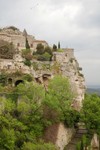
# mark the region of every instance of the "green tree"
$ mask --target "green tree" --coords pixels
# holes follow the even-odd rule
[[[25,59],[24,63],[25,65],[30,67],[31,65],[31,61],[26,59]]]
[[[60,42],[58,42],[58,49],[60,49]]]
[[[32,60],[33,56],[32,57],[31,50],[29,49],[22,49],[22,57],[28,60]]]
[[[49,143],[38,143],[34,144],[29,142],[26,143],[25,142],[22,148],[22,150],[57,150],[53,144]]]
[[[53,78],[50,82],[48,86],[48,93],[46,95],[45,104],[46,106],[45,111],[48,111],[46,112],[45,113],[47,118],[50,117],[51,121],[61,121],[65,122],[65,124],[69,126],[73,126],[76,120],[78,113],[74,110],[71,108],[71,103],[73,99],[74,96],[72,90],[71,92],[71,88],[68,80],[66,77],[59,76],[57,76]],[[49,113],[51,110],[51,114]]]
[[[54,43],[53,46],[53,51],[57,51],[57,47]]]
[[[41,54],[40,55],[44,53],[44,45],[40,43],[41,44],[37,44],[36,50],[37,48],[37,54]]]
[[[97,132],[100,136],[100,97],[95,94],[92,95],[87,95],[85,96],[85,100],[83,102],[83,106],[81,114],[81,120],[85,123],[87,128],[90,132],[91,133]]]
[[[30,49],[30,48],[27,37],[26,36],[26,41],[25,45],[26,49]]]
[[[10,43],[6,41],[2,40],[0,40],[0,58],[7,59],[12,59],[15,52],[15,48],[13,44],[14,43]]]
[[[45,47],[45,52],[50,53],[48,54],[52,55],[52,51],[50,47],[48,46]]]
[[[43,53],[45,54],[39,55],[37,59],[41,61],[50,61],[51,59],[51,55],[47,52]]]

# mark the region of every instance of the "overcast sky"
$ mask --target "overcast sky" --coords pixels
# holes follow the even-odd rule
[[[0,27],[10,26],[11,25],[15,26],[21,30],[26,29],[28,33],[34,35],[37,39],[41,39],[45,40],[51,45],[55,43],[56,44],[57,44],[59,40],[61,44],[61,47],[65,47],[74,48],[75,50],[75,56],[83,69],[83,73],[85,76],[87,86],[88,84],[95,85],[100,85],[100,0],[0,0]]]

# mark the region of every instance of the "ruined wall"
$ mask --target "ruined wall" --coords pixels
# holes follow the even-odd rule
[[[59,62],[60,63],[64,62],[65,63],[69,61],[74,58],[74,50],[72,49],[63,49],[63,52],[53,52],[53,56],[52,60],[55,61]]]
[[[29,35],[26,33],[28,35],[25,36],[23,32],[22,33],[19,29],[13,30],[14,29],[9,29],[9,27],[7,28],[5,28],[0,31],[0,39],[10,42],[12,42],[14,44],[15,48],[18,48],[20,50],[25,49],[26,39],[27,36],[28,42],[29,44],[32,51],[32,52],[36,50],[37,44],[41,44],[40,43],[44,45],[44,46],[48,46],[47,42],[42,40],[37,40],[33,37],[35,36]]]
[[[60,150],[64,150],[64,148],[71,140],[71,139],[75,133],[75,130],[72,128],[66,128],[64,124],[62,123],[57,123],[59,124],[55,124],[48,127],[45,132],[44,136],[44,140],[47,142],[51,142],[56,145],[57,149]]]
[[[0,40],[2,40],[6,41],[11,42],[11,37],[7,34],[0,33]]]

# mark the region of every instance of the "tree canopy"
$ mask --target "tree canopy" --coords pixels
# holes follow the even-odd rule
[[[86,95],[86,96],[83,102],[83,107],[81,113],[81,119],[86,125],[86,126],[90,133],[92,133],[97,132],[100,136],[100,97],[97,95],[95,94],[91,94],[93,95]]]

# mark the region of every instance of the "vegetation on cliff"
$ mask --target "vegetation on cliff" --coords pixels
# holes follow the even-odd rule
[[[37,44],[36,51],[37,52],[33,52],[33,54],[34,58],[35,58],[40,61],[51,61],[52,55],[52,49],[48,46],[44,47],[44,44],[43,46],[40,42],[40,44]]]
[[[86,95],[86,96],[83,102],[83,107],[81,111],[81,118],[84,123],[85,123],[86,127],[87,128],[89,133],[91,134],[98,133],[99,136],[100,134],[100,96],[99,96],[95,94],[89,95],[90,94]]]
[[[21,149],[23,150],[27,150],[27,146],[29,150],[47,150],[47,149],[51,150],[55,150],[54,146],[51,144],[46,144],[43,140],[43,136],[45,129],[49,126],[54,123],[63,122],[67,125],[70,126],[74,126],[75,123],[77,119],[76,120],[77,113],[71,108],[70,104],[73,97],[73,92],[72,94],[68,80],[68,79],[65,78],[60,76],[58,76],[51,80],[48,86],[48,91],[45,91],[44,87],[43,86],[36,83],[24,81],[24,84],[20,84],[16,87],[12,87],[2,86],[0,88],[1,97],[0,98],[0,148],[6,150],[12,150],[16,149],[17,150]]]
[[[0,58],[7,59],[13,59],[13,56],[15,52],[15,49],[13,43],[10,43],[6,41],[2,40],[0,40]]]

